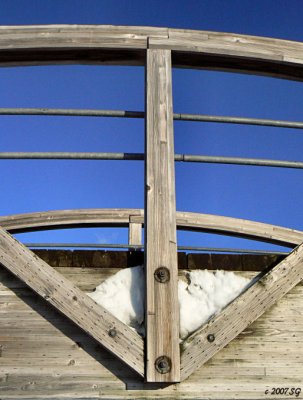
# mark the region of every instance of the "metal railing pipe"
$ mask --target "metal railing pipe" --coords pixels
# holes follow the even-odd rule
[[[81,248],[104,249],[140,249],[144,249],[144,245],[118,244],[110,244],[76,243],[25,243],[26,246],[30,248]],[[193,246],[178,246],[178,251],[197,251],[205,253],[205,252],[222,253],[252,254],[261,255],[288,255],[290,252],[280,251],[262,250],[246,249],[224,248],[205,247]]]
[[[279,160],[263,159],[249,158],[231,157],[211,156],[179,154],[175,154],[175,161],[184,162],[208,163],[223,164],[243,165],[250,166],[276,167],[283,168],[288,168],[303,169],[303,162],[291,161]]]
[[[124,153],[76,152],[0,152],[0,160],[29,160],[101,160],[144,160],[144,153]],[[303,162],[278,160],[247,158],[232,157],[210,156],[197,155],[179,154],[175,154],[175,161],[180,162],[212,163],[219,164],[228,164],[239,165],[254,166],[273,167],[288,168],[303,169]]]
[[[93,152],[0,152],[0,159],[21,160],[85,160],[144,160],[144,153],[115,153]]]
[[[52,116],[91,117],[107,117],[130,118],[144,118],[145,113],[140,111],[109,110],[87,109],[68,109],[46,108],[0,108],[0,115],[19,115]]]
[[[0,115],[27,115],[60,116],[98,117],[134,118],[144,118],[146,114],[142,111],[112,110],[84,109],[72,109],[38,108],[0,108]],[[174,113],[173,116],[174,120],[199,122],[222,123],[234,124],[251,125],[265,126],[296,129],[303,129],[303,122],[255,118],[223,116],[217,116],[201,114]]]

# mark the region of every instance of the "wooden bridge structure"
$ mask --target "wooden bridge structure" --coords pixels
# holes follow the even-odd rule
[[[303,232],[273,225],[221,216],[176,211],[174,162],[193,162],[252,165],[286,168],[303,168],[303,162],[203,156],[174,154],[173,119],[285,127],[302,130],[303,123],[277,120],[212,116],[174,113],[172,103],[172,67],[222,70],[299,80],[303,80],[303,43],[225,33],[142,27],[86,26],[48,26],[0,27],[0,67],[61,64],[142,65],[146,72],[146,111],[35,109],[0,108],[0,115],[56,115],[145,118],[145,154],[114,153],[42,153],[0,152],[0,159],[82,159],[143,160],[145,165],[145,209],[90,209],[50,211],[0,217],[0,311],[0,388],[0,398],[56,398],[145,398],[159,396],[165,398],[267,398],[271,389],[289,387],[298,390],[303,383],[302,356],[303,331],[302,324]],[[179,345],[178,269],[177,229],[211,232],[248,238],[288,246],[292,252],[274,260],[264,257],[260,273],[245,292]],[[34,252],[14,238],[12,233],[86,226],[129,227],[129,250],[143,248],[146,279],[146,340],[85,295],[83,290],[91,287],[97,275],[103,279],[113,272],[112,265],[104,267],[101,261],[95,270],[86,266],[88,273],[84,271],[83,264],[63,264],[71,257],[64,251]],[[240,273],[249,276],[255,275],[242,265]],[[229,255],[229,269],[236,259]],[[144,247],[141,234],[144,226]],[[270,357],[264,362],[264,354]],[[235,357],[244,354],[244,359]]]

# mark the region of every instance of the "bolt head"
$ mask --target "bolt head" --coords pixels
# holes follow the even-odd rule
[[[162,266],[162,267],[157,268],[154,273],[155,280],[161,283],[165,283],[169,281],[170,279],[170,272],[167,267]]]
[[[108,335],[113,338],[117,335],[117,332],[115,328],[111,328],[108,332]]]
[[[212,343],[213,342],[215,341],[215,335],[213,334],[209,334],[207,337],[208,342]]]
[[[171,361],[169,357],[165,356],[160,356],[162,357],[158,357],[155,362],[155,367],[158,372],[162,374],[165,374],[171,371]]]

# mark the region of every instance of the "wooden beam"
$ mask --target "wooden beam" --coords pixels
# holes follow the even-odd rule
[[[132,246],[141,245],[142,243],[142,225],[141,223],[137,223],[131,222],[131,217],[130,219],[129,226],[129,230],[128,241],[129,245],[134,245]]]
[[[144,213],[142,209],[76,209],[74,210],[65,210],[41,212],[4,216],[0,217],[0,226],[12,233],[16,233],[52,229],[58,229],[91,226],[106,227],[110,226],[127,227],[129,222],[143,224],[144,220]],[[275,244],[294,246],[303,242],[303,232],[301,231],[274,225],[253,221],[216,215],[186,212],[177,212],[176,217],[177,228],[181,230],[191,230],[203,232],[212,232],[224,235],[229,235],[263,241]]]
[[[98,25],[42,25],[38,26],[0,26],[0,66],[40,65],[73,63],[123,65],[144,65],[146,48],[167,49],[173,52],[173,62],[176,67],[223,70],[258,74],[281,77],[291,79],[303,80],[303,44],[299,42],[262,37],[216,32],[163,28]]]
[[[188,338],[183,344],[184,351],[181,356],[181,380],[185,379],[194,371],[202,365],[259,317],[303,279],[303,243],[293,251],[293,252],[235,300],[218,315],[213,318],[204,326]]]
[[[146,79],[146,121],[145,182],[145,251],[146,285],[146,378],[147,382],[178,382],[180,378],[179,326],[178,285],[177,248],[176,241],[176,216],[173,131],[171,54],[170,50],[147,50]]]
[[[96,303],[83,292],[24,246],[0,227],[0,263],[24,282],[37,293],[106,348],[132,368],[142,376],[144,375],[143,340],[136,332],[110,314],[108,311]]]
[[[13,233],[27,232],[32,232],[40,230],[71,228],[87,226],[91,226],[106,227],[110,226],[121,227],[127,227],[130,221],[133,223],[143,224],[144,220],[144,213],[142,209],[115,208],[106,209],[83,209],[51,211],[11,215],[0,218],[0,226]],[[212,232],[224,235],[228,235],[263,241],[265,242],[289,246],[294,246],[303,242],[303,232],[297,230],[269,224],[237,218],[226,217],[219,215],[205,214],[177,211],[177,228],[181,230],[191,230],[203,232]]]
[[[274,225],[248,220],[209,214],[205,214],[186,212],[177,212],[177,225],[179,229],[192,230],[241,237],[281,245],[297,245],[303,242],[303,232],[296,230]]]

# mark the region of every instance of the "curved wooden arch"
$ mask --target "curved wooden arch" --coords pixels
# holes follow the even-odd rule
[[[0,66],[7,66],[57,64],[77,64],[144,65],[146,49],[165,49],[172,50],[172,60],[175,67],[214,69],[258,74],[298,80],[303,80],[303,43],[292,41],[261,37],[205,31],[199,31],[165,28],[95,25],[47,25],[43,26],[0,26]]]
[[[111,226],[120,227],[128,227],[130,222],[144,224],[144,213],[142,209],[79,209],[77,210],[66,210],[42,212],[12,215],[5,217],[0,217],[0,226],[12,233],[18,233],[43,230],[82,227],[107,227]],[[271,243],[293,247],[303,242],[303,232],[283,227],[247,220],[208,214],[204,214],[187,212],[177,212],[177,228],[181,230],[190,230],[236,236],[246,238],[263,241]]]

